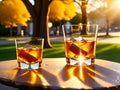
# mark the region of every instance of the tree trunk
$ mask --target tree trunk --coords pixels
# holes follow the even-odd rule
[[[33,30],[34,28],[33,32],[33,36],[31,37],[37,37],[44,38],[44,48],[49,48],[53,46],[50,44],[49,33],[48,27],[47,24],[48,19],[47,16],[48,8],[50,1],[48,0],[34,0],[35,4],[36,5],[32,5],[29,1],[30,0],[22,0],[30,13],[33,20]]]
[[[41,33],[40,31],[40,36],[42,36],[45,40],[44,46],[45,48],[49,48],[53,46],[50,44],[49,32],[48,23],[48,11],[49,13],[48,8],[49,4],[49,0],[42,0],[41,3],[42,8],[41,8],[40,12],[41,10],[40,15],[40,19],[41,17],[40,22],[40,29]]]
[[[107,15],[106,20],[106,36],[109,36],[109,30],[110,24],[109,26],[110,22],[109,24],[109,19]]]
[[[113,2],[112,0],[107,0],[107,7],[105,7],[106,11],[107,11],[106,14],[106,36],[109,36],[109,32],[110,22],[109,18],[110,16],[110,10],[108,10],[112,7],[110,7]]]
[[[33,17],[33,21],[34,27],[33,37],[39,37],[44,38],[44,48],[50,48],[53,46],[50,44],[49,35],[49,30],[47,25],[48,21],[47,23],[48,19],[47,16],[49,1],[47,0],[41,0],[39,4],[40,4],[40,10],[38,11],[37,9],[38,13],[38,14],[34,16],[36,17]]]
[[[86,25],[88,20],[86,19],[88,19],[87,14],[87,10],[86,12],[87,6],[87,1],[86,0],[82,0],[81,10],[82,12],[82,19],[83,29],[81,33],[83,35],[87,35],[87,30]]]

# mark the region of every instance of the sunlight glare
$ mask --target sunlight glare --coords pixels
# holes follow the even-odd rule
[[[120,10],[120,0],[116,0],[115,5],[114,3],[114,7],[119,8]]]

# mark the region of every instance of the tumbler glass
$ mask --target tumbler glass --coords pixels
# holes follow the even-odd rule
[[[22,69],[37,69],[41,66],[43,53],[44,40],[43,38],[39,38],[35,37],[36,38],[27,38],[19,39],[15,39],[16,51],[17,60],[18,64],[18,67]]]
[[[94,64],[95,60],[96,46],[97,39],[98,29],[98,25],[94,24],[80,24],[78,25],[62,25],[62,28],[64,40],[66,61],[68,65],[86,66],[88,66]]]

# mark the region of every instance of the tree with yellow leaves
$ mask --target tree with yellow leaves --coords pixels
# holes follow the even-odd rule
[[[18,25],[19,24],[23,25],[24,26],[28,25],[27,24],[26,22],[30,19],[30,15],[26,8],[24,4],[21,0],[3,0],[1,1],[0,2],[0,23],[1,25],[5,25],[7,27],[13,27]]]

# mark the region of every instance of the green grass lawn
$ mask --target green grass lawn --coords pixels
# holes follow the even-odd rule
[[[97,43],[96,56],[96,58],[101,59],[103,59],[111,61],[118,62],[120,63],[120,44],[103,43]],[[61,57],[65,57],[64,51],[64,47],[63,42],[52,42],[53,47],[52,48],[44,49],[43,56],[45,58],[54,58]],[[0,61],[15,59],[16,59],[16,57],[15,46],[13,45],[0,45]]]

